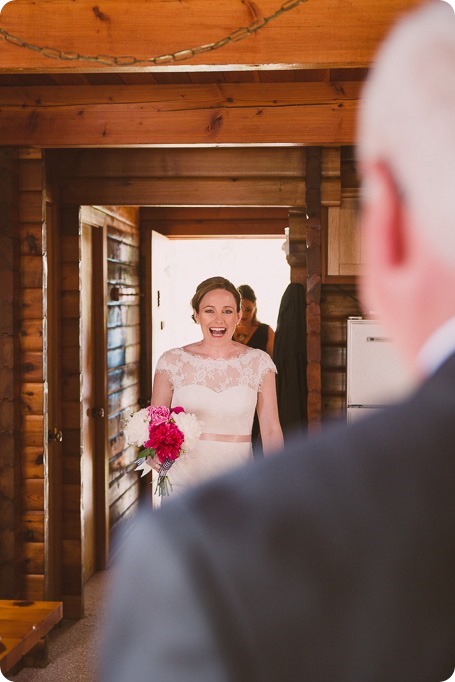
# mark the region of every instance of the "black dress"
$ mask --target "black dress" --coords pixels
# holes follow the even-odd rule
[[[254,332],[249,340],[246,345],[250,347],[266,351],[266,348],[268,339],[268,335],[270,327],[266,323],[261,323]]]

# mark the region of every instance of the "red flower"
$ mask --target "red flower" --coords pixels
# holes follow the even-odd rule
[[[148,410],[149,412],[150,421],[151,425],[157,425],[161,423],[165,422],[169,419],[170,415],[170,411],[167,407],[163,406],[149,406]]]
[[[149,439],[144,443],[144,447],[154,449],[158,460],[162,463],[167,460],[173,461],[179,457],[182,444],[184,440],[184,435],[176,425],[170,421],[152,426],[149,432]]]
[[[181,406],[176,406],[172,408],[171,411],[172,412],[176,414],[178,414],[182,412],[185,412],[184,408]]]

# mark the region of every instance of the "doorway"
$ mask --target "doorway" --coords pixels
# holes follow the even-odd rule
[[[81,249],[81,434],[82,467],[81,472],[82,493],[81,497],[82,511],[82,562],[83,570],[82,581],[84,585],[96,571],[106,568],[108,562],[109,542],[107,499],[107,431],[106,426],[107,400],[106,293],[106,232],[103,226],[91,224],[86,218],[82,208],[80,221]]]
[[[165,350],[195,341],[198,333],[191,316],[190,300],[200,282],[212,276],[220,275],[228,279],[236,285],[249,284],[256,294],[259,320],[268,324],[275,330],[281,298],[290,281],[290,268],[283,250],[284,237],[250,238],[170,239],[154,232],[152,236],[152,359],[153,371],[159,357]]]
[[[93,506],[99,503],[101,524],[100,533],[105,542],[92,541],[102,552],[101,565],[107,565],[109,529],[118,527],[133,514],[138,498],[138,485],[133,463],[136,454],[122,439],[122,422],[142,400],[151,397],[137,368],[143,365],[141,347],[153,348],[149,338],[146,344],[141,337],[142,329],[156,328],[156,319],[148,324],[141,308],[146,307],[148,316],[153,305],[144,298],[153,288],[141,282],[138,273],[152,268],[143,266],[151,251],[142,244],[142,235],[155,228],[164,232],[172,226],[183,235],[199,236],[209,222],[216,235],[237,235],[227,241],[244,251],[246,242],[243,235],[265,235],[276,244],[279,262],[287,269],[283,287],[276,283],[276,266],[265,268],[266,277],[281,295],[289,281],[289,270],[282,247],[290,206],[304,200],[304,152],[300,150],[231,150],[221,149],[191,150],[160,149],[112,150],[50,150],[46,155],[49,171],[54,180],[61,208],[62,255],[68,275],[62,283],[62,347],[65,390],[64,411],[69,405],[63,442],[63,594],[65,603],[74,604],[73,612],[76,618],[82,583],[93,568],[93,546],[87,553],[87,564],[83,559],[86,538],[94,537],[93,526],[98,515]],[[89,461],[84,493],[81,468],[81,448],[80,387],[81,363],[78,326],[82,305],[87,305],[90,297],[80,290],[80,206],[99,209],[109,207],[104,221],[108,236],[108,256],[90,260],[97,264],[91,275],[101,279],[98,289],[104,297],[104,315],[108,309],[109,325],[98,315],[90,333],[99,344],[101,331],[110,330],[105,354],[98,356],[101,363],[108,356],[107,389],[103,378],[101,392],[106,399],[104,426],[96,431],[101,433],[108,426],[97,454]],[[170,208],[155,170],[159,161],[159,175],[175,175],[179,160],[185,163],[176,181],[188,173],[185,192],[178,194],[179,206]],[[188,274],[180,288],[175,287],[185,308],[181,315],[166,313],[164,323],[187,319],[192,341],[195,329],[189,308],[193,288]],[[260,319],[274,326],[264,307],[268,297],[248,275],[250,271],[246,265],[240,273],[222,272],[236,284],[248,283],[257,291]],[[275,175],[281,179],[273,183],[265,198],[258,197],[259,178],[270,175],[269,164],[262,168],[263,162],[272,159]],[[213,275],[213,269],[206,273],[195,268],[192,259],[182,258],[194,276],[194,286],[205,277]],[[217,181],[218,193],[207,195],[207,176],[222,174],[222,181]],[[98,399],[84,398],[89,404],[83,407],[84,419],[90,420],[89,408],[102,409]],[[210,206],[194,206],[201,187],[210,200]],[[91,499],[83,500],[91,520],[81,523],[81,498],[86,492]],[[200,241],[198,237],[180,241],[184,253]],[[104,480],[99,496],[93,483],[98,464],[98,481]],[[202,259],[207,263],[219,263],[218,256],[209,255]],[[99,269],[99,264],[109,262],[109,276]],[[295,160],[290,178],[289,153]],[[144,364],[151,379],[151,359]],[[209,239],[213,248],[222,244],[216,239]],[[98,367],[98,360],[87,357],[87,362]],[[101,427],[103,418],[99,412],[96,423]],[[140,216],[131,217],[140,204]],[[166,338],[166,348],[175,342]],[[237,256],[230,255],[230,261],[237,262]],[[136,178],[138,171],[147,181]],[[254,183],[250,178],[254,166]]]

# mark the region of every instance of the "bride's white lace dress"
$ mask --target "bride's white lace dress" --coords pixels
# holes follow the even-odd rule
[[[251,433],[254,414],[263,378],[270,371],[276,372],[276,368],[269,355],[261,350],[247,347],[240,355],[226,359],[215,359],[193,354],[181,348],[175,348],[164,353],[158,360],[156,372],[166,372],[173,388],[172,407],[180,405],[188,412],[194,413],[202,423],[202,435],[193,451],[186,453],[176,460],[169,472],[169,478],[173,487],[173,494],[248,461],[252,456]]]

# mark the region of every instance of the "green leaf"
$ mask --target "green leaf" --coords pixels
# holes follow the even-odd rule
[[[141,458],[145,458],[149,456],[153,458],[154,458],[156,454],[156,450],[152,448],[145,448],[140,452]]]

